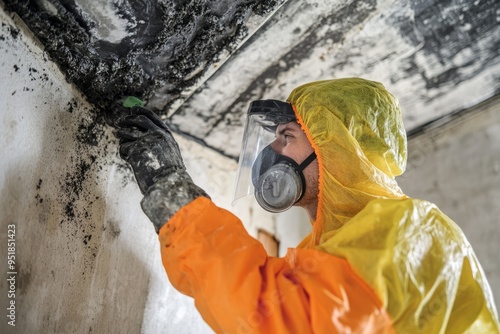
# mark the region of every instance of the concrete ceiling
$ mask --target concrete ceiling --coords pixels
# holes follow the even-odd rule
[[[62,0],[18,1],[4,0],[7,9],[19,15],[44,46],[49,55],[92,102],[103,110],[124,95],[137,95],[147,100],[148,106],[164,116],[173,129],[229,157],[238,158],[243,118],[249,101],[264,98],[285,99],[293,88],[306,82],[339,77],[358,76],[382,82],[398,97],[403,108],[406,128],[411,133],[429,122],[463,110],[497,94],[500,90],[500,3],[496,0],[432,0],[260,1],[157,0],[145,1],[119,0],[108,1]]]

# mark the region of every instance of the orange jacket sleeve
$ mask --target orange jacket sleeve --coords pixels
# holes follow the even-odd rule
[[[393,333],[391,320],[371,288],[357,276],[345,260],[313,249],[290,249],[284,258],[268,257],[262,245],[249,235],[237,217],[227,211],[216,206],[207,198],[199,197],[176,213],[169,222],[162,227],[159,233],[162,260],[170,281],[176,289],[194,298],[196,306],[207,323],[218,333],[338,333],[352,332]]]

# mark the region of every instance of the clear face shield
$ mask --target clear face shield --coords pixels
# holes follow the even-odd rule
[[[247,113],[238,168],[233,204],[239,199],[247,195],[254,194],[260,206],[271,212],[281,212],[288,209],[302,198],[305,188],[305,182],[302,171],[316,156],[313,152],[306,160],[299,165],[293,160],[274,151],[271,146],[276,136],[276,130],[279,125],[296,121],[296,116],[290,104],[285,102],[274,100],[259,100],[251,103]]]

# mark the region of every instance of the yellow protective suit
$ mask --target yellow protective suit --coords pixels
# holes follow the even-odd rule
[[[230,213],[217,207],[208,198],[199,198],[182,208],[159,232],[163,263],[172,284],[182,292],[195,298],[195,304],[206,321],[219,333],[499,333],[498,318],[489,286],[470,245],[457,225],[431,203],[406,197],[393,179],[404,171],[406,160],[406,138],[397,100],[379,83],[354,78],[315,82],[295,89],[289,97],[302,127],[314,147],[319,163],[319,198],[317,216],[312,232],[296,249],[290,249],[284,258],[268,257],[262,246],[247,234],[240,221]]]

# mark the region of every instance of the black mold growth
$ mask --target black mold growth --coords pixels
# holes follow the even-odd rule
[[[415,54],[409,57],[408,66],[405,70],[407,78],[416,74],[421,76],[425,83],[427,90],[439,89],[445,86],[453,87],[474,77],[493,63],[497,57],[500,44],[497,31],[498,27],[498,0],[469,1],[465,0],[429,0],[425,1],[411,0],[409,4],[413,15],[408,15],[403,11],[394,13],[388,20],[390,24],[397,28],[408,41],[420,49],[427,59],[437,59],[442,70],[429,73],[415,62]],[[469,71],[463,69],[468,67],[476,69]],[[461,58],[455,59],[456,54],[461,54]]]
[[[205,68],[218,57],[223,50],[232,50],[239,39],[246,34],[244,23],[252,13],[264,15],[284,0],[268,0],[252,2],[242,0],[222,1],[192,0],[109,1],[105,4],[99,0],[96,5],[84,0],[48,0],[49,5],[35,0],[5,0],[6,9],[17,13],[41,42],[50,56],[60,67],[70,81],[76,84],[92,103],[101,108],[109,108],[111,104],[126,95],[136,95],[148,101],[161,88],[161,103],[157,105],[163,109],[178,98],[182,90],[193,85],[203,73]],[[123,23],[121,40],[106,40],[99,32],[103,27],[103,21],[113,21]],[[107,6],[107,13],[98,13],[99,6]]]

